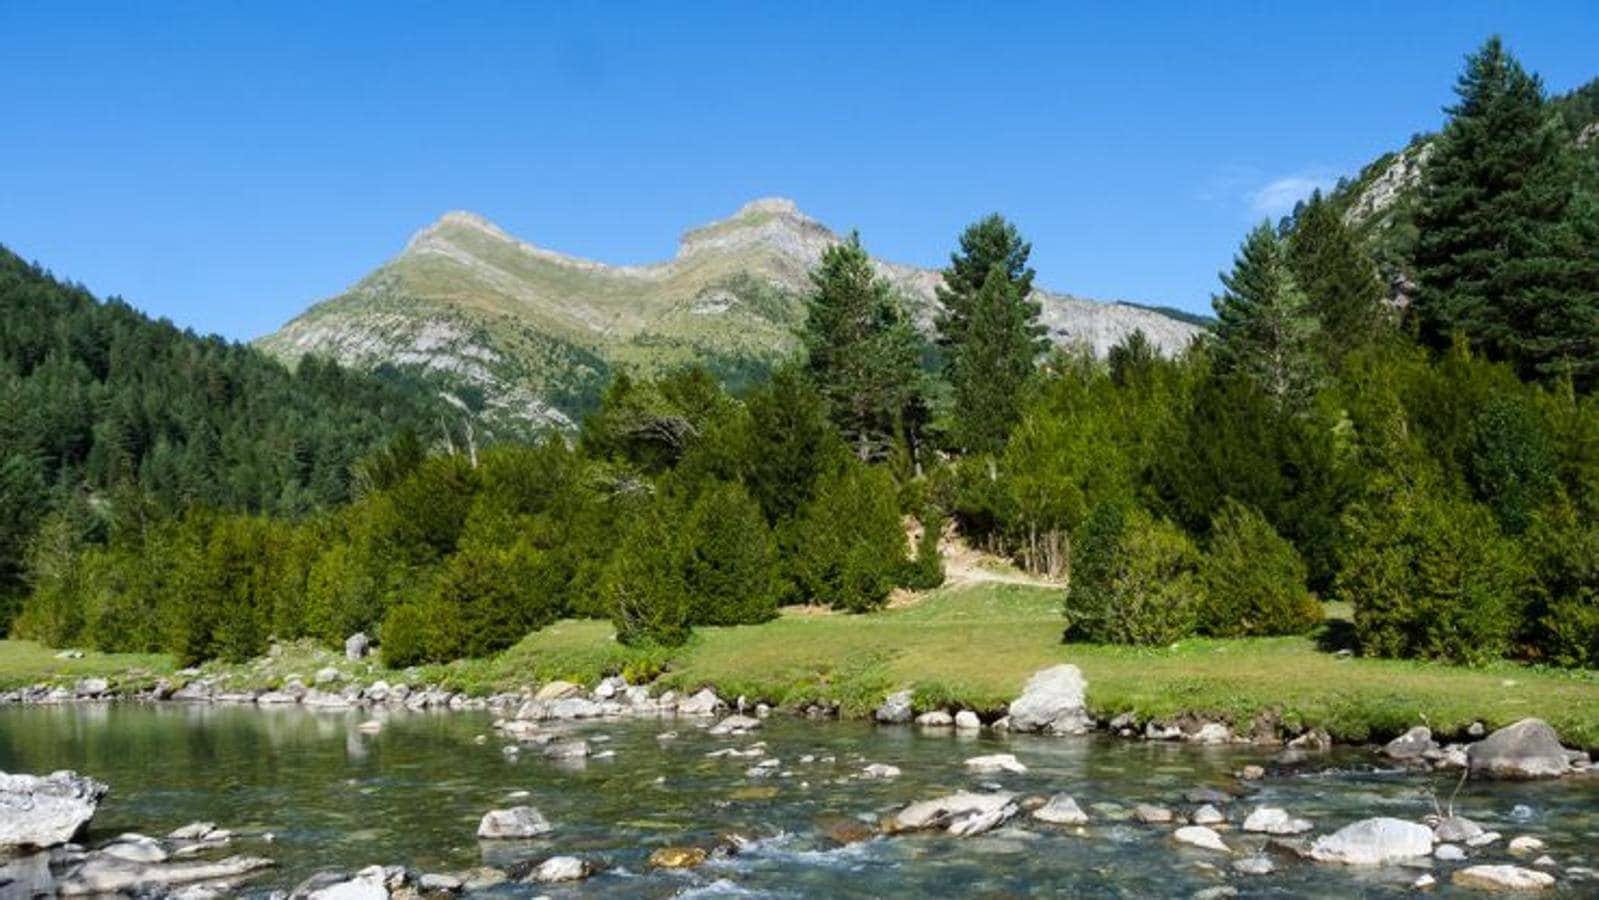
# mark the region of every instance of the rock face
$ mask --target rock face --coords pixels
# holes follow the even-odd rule
[[[1432,855],[1434,833],[1424,825],[1391,818],[1373,818],[1354,823],[1330,835],[1319,838],[1311,845],[1310,857],[1320,862],[1367,866],[1388,864]]]
[[[1092,727],[1092,720],[1087,713],[1085,705],[1086,682],[1078,668],[1069,664],[1062,664],[1041,671],[1032,676],[1024,687],[1021,696],[1011,703],[1008,712],[1009,727],[1011,731],[1070,735],[1087,733]]]
[[[1557,880],[1547,873],[1510,865],[1477,865],[1456,871],[1450,879],[1457,886],[1482,890],[1504,892],[1517,892],[1540,891],[1554,886]]]
[[[887,830],[893,832],[942,829],[955,836],[971,836],[991,830],[1013,817],[1019,810],[1015,794],[1007,793],[980,794],[962,791],[941,798],[913,803],[891,818],[886,824]]]
[[[44,777],[25,774],[0,774],[0,848],[47,848],[68,842],[86,826],[108,789],[106,785],[69,771],[60,771]]]
[[[904,690],[889,695],[882,704],[874,712],[873,717],[875,721],[885,724],[903,724],[911,721],[914,714],[912,703],[912,691]]]
[[[1481,741],[1470,746],[1467,752],[1470,771],[1473,776],[1512,779],[1532,779],[1558,777],[1569,773],[1572,768],[1570,756],[1561,744],[1554,729],[1542,720],[1529,718],[1497,730]]]
[[[551,825],[537,809],[526,806],[499,810],[492,810],[484,815],[477,832],[478,837],[484,839],[527,839],[546,834],[553,830]]]

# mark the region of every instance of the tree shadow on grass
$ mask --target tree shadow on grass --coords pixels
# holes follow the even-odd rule
[[[1318,649],[1331,654],[1341,651],[1357,652],[1358,648],[1354,622],[1343,619],[1328,619],[1320,626],[1314,636]]]

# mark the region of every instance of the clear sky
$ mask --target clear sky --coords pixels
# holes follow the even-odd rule
[[[1565,91],[1599,74],[1599,2],[1043,3],[644,3],[314,2],[77,3],[0,0],[0,242],[65,276],[185,325],[246,340],[272,330],[311,302],[334,294],[401,249],[408,235],[452,208],[472,209],[539,245],[616,263],[669,257],[682,229],[724,216],[752,197],[782,194],[834,228],[859,227],[871,252],[900,262],[941,265],[962,225],[992,209],[1012,217],[1032,240],[1040,283],[1053,289],[1206,310],[1216,275],[1251,222],[1283,212],[1307,186],[1329,182],[1440,123],[1462,56],[1495,31],[1554,90]]]

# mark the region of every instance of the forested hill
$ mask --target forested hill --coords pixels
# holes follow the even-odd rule
[[[307,357],[294,372],[251,347],[203,336],[148,317],[116,298],[101,303],[82,287],[63,282],[0,246],[0,521],[0,605],[17,590],[27,541],[53,512],[69,513],[82,529],[116,528],[150,513],[167,515],[191,505],[292,515],[341,503],[350,496],[353,462],[406,429],[433,436],[453,418],[441,401],[396,375],[357,373]]]

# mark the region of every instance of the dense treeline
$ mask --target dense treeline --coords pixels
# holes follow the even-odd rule
[[[336,505],[350,498],[351,463],[407,427],[438,432],[441,407],[412,385],[386,382],[311,359],[292,373],[255,350],[151,320],[120,301],[97,302],[85,289],[59,282],[0,246],[0,510],[0,630],[5,626],[8,601],[19,593],[26,545],[54,509],[66,518],[55,529],[137,528],[144,521],[171,517],[189,506],[258,511],[291,516]]]
[[[574,441],[431,455],[407,432],[361,460],[355,501],[308,517],[269,503],[201,504],[91,534],[92,506],[68,504],[46,520],[29,546],[31,593],[20,626],[51,642],[174,652],[186,661],[259,654],[270,639],[377,632],[387,662],[397,665],[490,654],[562,616],[608,617],[623,642],[679,644],[698,626],[761,623],[787,603],[821,603],[849,613],[878,609],[896,587],[927,588],[943,581],[938,541],[948,519],[970,540],[1066,582],[1066,639],[1160,645],[1195,634],[1228,637],[1302,633],[1318,625],[1326,598],[1351,602],[1363,652],[1475,663],[1506,657],[1570,666],[1599,666],[1599,350],[1599,230],[1589,162],[1535,79],[1492,41],[1472,57],[1420,188],[1413,236],[1380,252],[1415,279],[1415,302],[1391,296],[1369,243],[1345,223],[1342,199],[1312,196],[1285,221],[1252,229],[1220,284],[1213,332],[1171,358],[1136,333],[1102,361],[1081,350],[1046,354],[1031,293],[1030,247],[1009,221],[990,215],[964,231],[946,269],[934,340],[921,336],[856,235],[824,252],[807,298],[803,356],[738,397],[698,367],[646,382],[618,374]]]

